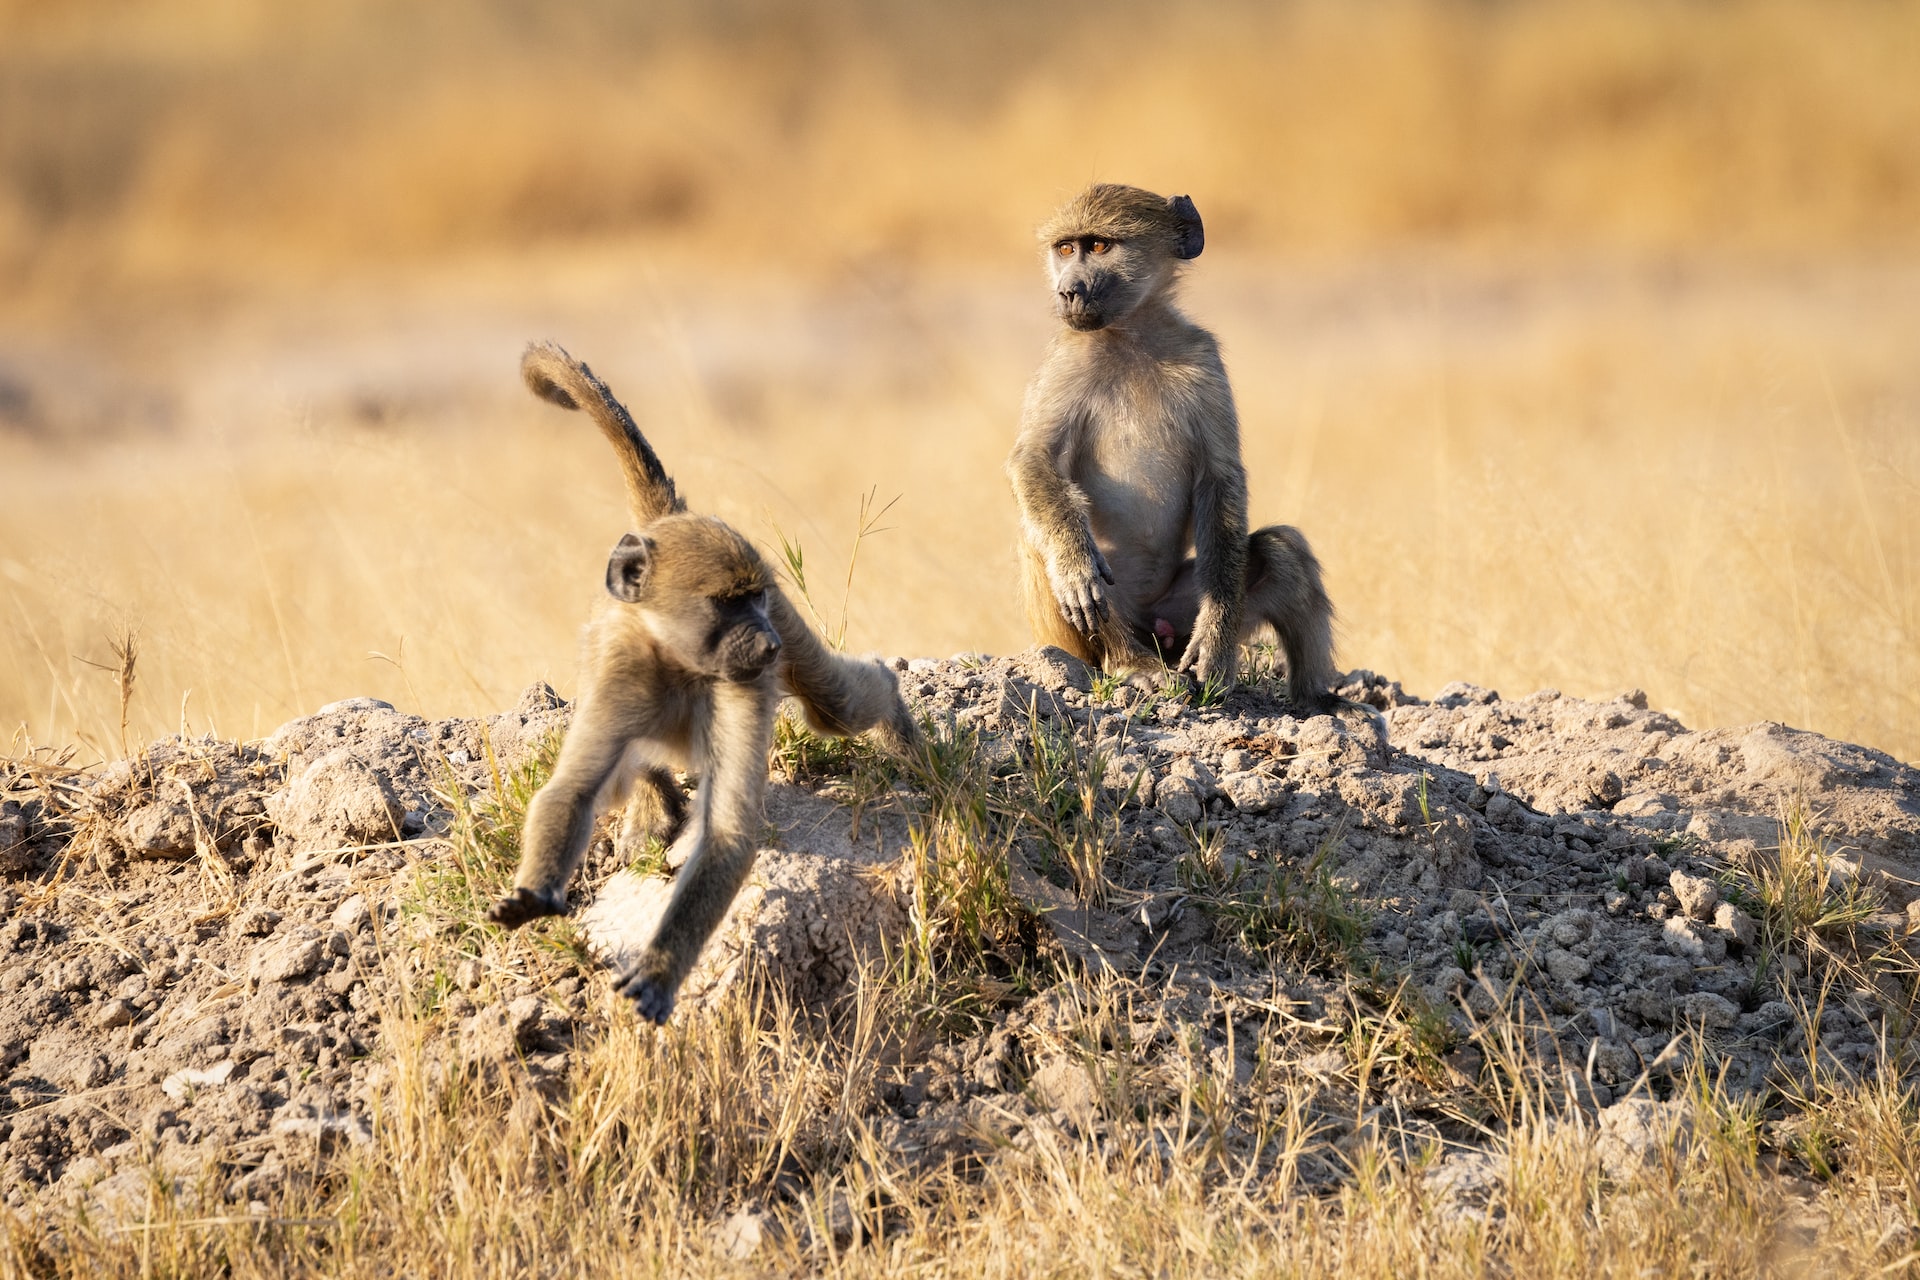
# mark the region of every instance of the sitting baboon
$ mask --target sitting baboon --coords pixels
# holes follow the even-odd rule
[[[658,790],[677,833],[675,860],[685,862],[656,935],[619,986],[646,1019],[665,1022],[679,986],[750,871],[759,844],[773,722],[783,694],[797,698],[812,728],[842,737],[877,728],[891,749],[905,754],[918,742],[919,729],[891,671],[878,662],[847,659],[828,650],[792,607],[752,544],[721,521],[690,513],[631,417],[587,367],[553,344],[534,344],[523,357],[524,379],[535,393],[563,407],[584,409],[616,448],[638,531],[625,534],[611,554],[606,574],[607,597],[585,631],[582,689],[553,774],[528,808],[514,890],[491,907],[489,919],[509,927],[567,910],[566,887],[589,843],[598,808],[621,798],[636,776]],[[686,768],[700,779],[690,815],[685,813],[668,765]]]
[[[1176,667],[1201,681],[1229,685],[1237,674],[1238,646],[1271,626],[1285,652],[1290,700],[1304,707],[1326,705],[1332,683],[1332,610],[1317,561],[1300,531],[1280,524],[1248,532],[1246,486],[1233,396],[1215,338],[1175,307],[1174,291],[1184,262],[1200,255],[1204,240],[1201,218],[1186,195],[1166,198],[1132,187],[1100,183],[1070,201],[1040,230],[1062,328],[1026,392],[1021,430],[1007,465],[1022,519],[1020,544],[1026,612],[1035,637],[1118,673],[1156,670],[1178,652]]]

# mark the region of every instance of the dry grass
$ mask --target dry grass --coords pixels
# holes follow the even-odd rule
[[[603,252],[492,268],[457,285],[430,273],[318,293],[297,342],[271,298],[214,332],[178,335],[155,380],[186,425],[174,434],[100,441],[0,439],[0,725],[117,754],[122,706],[110,642],[129,623],[139,630],[139,679],[128,711],[135,740],[189,723],[250,737],[332,698],[371,692],[429,716],[495,710],[537,677],[571,691],[574,636],[624,518],[605,445],[580,422],[531,402],[511,380],[519,342],[551,333],[589,357],[631,401],[692,497],[776,549],[780,531],[804,545],[824,616],[839,628],[841,577],[867,491],[901,499],[864,545],[847,623],[850,645],[902,653],[1007,652],[1027,643],[1011,580],[1014,516],[1000,469],[1048,323],[1030,278],[910,274],[821,285],[703,281]],[[1223,335],[1241,401],[1255,519],[1298,522],[1320,550],[1341,615],[1341,657],[1427,692],[1460,678],[1521,694],[1548,685],[1591,696],[1637,687],[1696,726],[1775,718],[1920,760],[1920,272],[1912,262],[1786,267],[1553,260],[1520,268],[1457,260],[1311,269],[1234,258],[1229,245],[1196,266],[1190,304]]]
[[[389,6],[354,0],[306,13],[262,0],[76,1],[0,5],[0,267],[27,281],[121,278],[233,284],[264,272],[330,270],[342,261],[596,235],[814,265],[879,256],[931,262],[1019,247],[1042,210],[1095,173],[1194,190],[1217,233],[1249,244],[1346,249],[1433,240],[1658,247],[1911,244],[1920,219],[1920,87],[1910,73],[1920,29],[1912,0],[1757,0],[1705,7],[1658,0],[1575,0],[1485,7],[1439,0],[1064,4],[1043,20],[1013,0],[953,6],[751,0],[718,8],[688,0],[643,6],[593,0],[536,18],[507,0]]]
[[[1428,1276],[1913,1275],[1920,1208],[1919,1105],[1895,1070],[1865,1082],[1823,1075],[1785,1111],[1723,1094],[1701,1068],[1679,1092],[1691,1100],[1692,1133],[1636,1173],[1604,1170],[1589,1125],[1530,1070],[1466,1103],[1493,1135],[1481,1195],[1450,1201],[1425,1174],[1445,1153],[1363,1127],[1341,1142],[1299,1104],[1314,1087],[1270,1088],[1299,1067],[1276,1037],[1247,1088],[1235,1087],[1196,1034],[1149,1052],[1126,1037],[1135,1002],[1151,1006],[1159,995],[1112,982],[1083,988],[1079,1042],[1097,1091],[1094,1123],[1081,1133],[1035,1121],[1024,1140],[956,1165],[926,1167],[883,1143],[878,1088],[911,1011],[887,983],[869,975],[848,1006],[823,1022],[742,987],[714,1016],[644,1029],[606,988],[563,1090],[545,1097],[479,1066],[449,1065],[434,1009],[436,953],[429,946],[412,954],[409,996],[386,1016],[389,1081],[376,1142],[265,1209],[242,1213],[219,1199],[219,1180],[116,1222],[67,1217],[58,1236],[15,1218],[0,1246],[0,1274],[48,1276],[701,1275],[706,1274],[1248,1276]],[[1355,1089],[1364,1115],[1391,1113],[1407,1074],[1354,1052],[1332,1088]],[[741,1205],[769,1205],[769,1240],[748,1260],[731,1258],[720,1224]],[[488,959],[538,973],[562,963],[522,945]]]
[[[772,545],[790,533],[818,565],[842,563],[867,493],[901,500],[866,549],[849,641],[907,653],[1013,649],[1025,640],[1009,585],[1012,515],[998,468],[1047,328],[1030,265],[1029,229],[1057,198],[1091,176],[1193,191],[1210,225],[1190,296],[1225,341],[1242,406],[1256,517],[1302,524],[1325,560],[1343,616],[1343,657],[1429,691],[1450,680],[1607,693],[1638,685],[1695,724],[1778,718],[1920,759],[1920,129],[1920,6],[1908,0],[1354,4],[1069,6],[1045,23],[1011,0],[957,6],[583,3],[535,21],[506,0],[391,6],[77,2],[0,7],[0,727],[106,754],[120,738],[112,637],[138,628],[141,682],[127,709],[135,737],[195,724],[248,735],[333,697],[370,691],[431,715],[493,708],[537,676],[568,686],[573,632],[620,519],[598,441],[518,399],[509,374],[521,341],[561,337],[616,379],[696,496]],[[1076,75],[1091,41],[1114,72]]]

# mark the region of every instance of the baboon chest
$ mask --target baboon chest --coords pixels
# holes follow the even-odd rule
[[[1184,555],[1190,522],[1198,440],[1192,423],[1185,420],[1177,402],[1155,386],[1134,384],[1106,388],[1088,399],[1080,446],[1068,464],[1069,477],[1088,495],[1092,533],[1125,585],[1152,594],[1163,588]]]

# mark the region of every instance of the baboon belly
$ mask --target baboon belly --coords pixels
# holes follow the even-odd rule
[[[1115,575],[1114,590],[1123,613],[1138,624],[1151,623],[1145,614],[1151,604],[1172,590],[1188,546],[1189,504],[1184,485],[1152,482],[1162,478],[1149,474],[1144,480],[1096,475],[1077,480],[1090,499],[1089,522],[1094,539]]]

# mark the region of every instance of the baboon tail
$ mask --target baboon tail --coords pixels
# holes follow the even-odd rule
[[[554,342],[530,342],[522,357],[522,375],[533,394],[567,409],[585,410],[613,446],[620,461],[631,512],[637,525],[643,527],[659,517],[685,510],[674,483],[629,413],[591,369]]]

